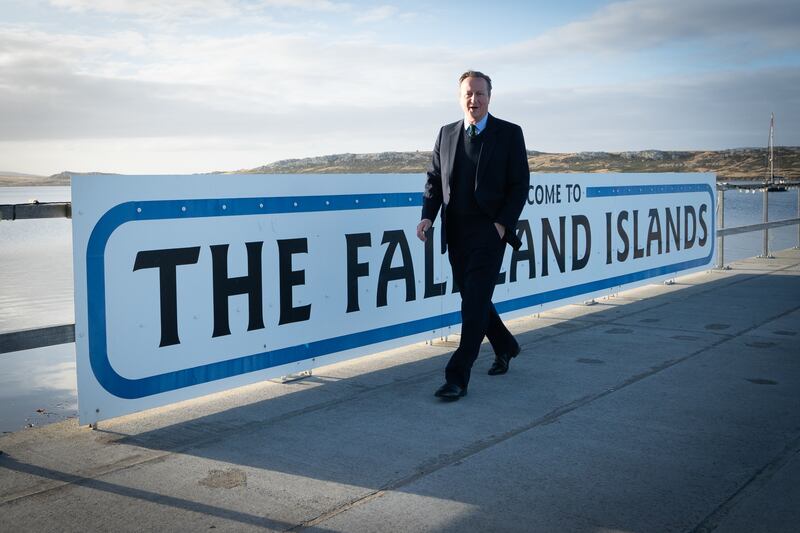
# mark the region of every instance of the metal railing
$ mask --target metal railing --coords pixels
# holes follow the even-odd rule
[[[762,253],[757,257],[770,258],[768,246],[769,229],[791,225],[798,225],[798,248],[800,248],[800,181],[782,184],[797,189],[798,201],[798,217],[776,221],[768,221],[769,196],[763,184],[752,184],[742,185],[723,183],[717,185],[718,195],[717,218],[717,261],[716,268],[726,268],[724,262],[724,238],[728,236],[757,231],[764,231]],[[75,338],[74,323],[50,326],[0,333],[0,354],[73,342]],[[724,228],[724,213],[725,191],[734,189],[763,190],[763,222],[730,228]],[[36,219],[41,218],[71,218],[72,211],[70,202],[55,202],[45,203],[34,202],[26,204],[0,204],[0,220]]]
[[[727,268],[724,261],[724,237],[756,231],[763,231],[762,251],[758,258],[771,258],[769,247],[769,230],[773,228],[794,225],[798,225],[797,248],[800,248],[800,181],[782,182],[781,187],[797,189],[797,217],[775,221],[768,221],[769,205],[769,189],[762,184],[753,183],[745,184],[717,183],[718,194],[717,211],[717,259],[716,268],[723,269]],[[762,205],[762,222],[729,228],[724,227],[725,190],[749,190],[762,191],[763,198]]]
[[[0,204],[0,220],[36,219],[47,218],[72,218],[72,210],[70,202],[44,202],[32,201],[34,202],[23,204]]]
[[[74,342],[75,338],[75,324],[63,324],[58,325],[27,329],[8,332],[4,333],[0,333],[0,354]]]

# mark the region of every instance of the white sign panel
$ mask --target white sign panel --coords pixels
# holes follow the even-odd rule
[[[460,303],[446,257],[439,254],[439,219],[426,245],[414,237],[421,209],[424,177],[417,175],[298,175],[109,176],[75,176],[72,181],[79,413],[82,424],[117,416],[457,331]],[[713,264],[715,195],[713,174],[533,174],[527,203],[516,232],[524,245],[516,251],[508,247],[494,296],[496,308],[508,318],[705,268]]]

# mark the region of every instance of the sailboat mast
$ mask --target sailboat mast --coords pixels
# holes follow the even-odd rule
[[[774,113],[771,113],[770,129],[769,134],[769,182],[770,184],[774,183],[774,166],[773,162],[774,158],[773,150],[774,126]]]

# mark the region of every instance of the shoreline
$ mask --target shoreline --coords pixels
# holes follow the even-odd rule
[[[707,172],[716,174],[718,181],[763,181],[766,174],[766,150],[762,148],[740,148],[736,149],[697,151],[673,151],[649,150],[618,152],[602,152],[550,153],[528,150],[528,168],[535,173],[624,173]],[[346,153],[276,161],[256,168],[198,173],[188,173],[199,175],[268,174],[425,174],[431,155],[429,151],[414,152]],[[81,172],[65,171],[48,176],[42,176],[7,170],[0,172],[0,187],[69,186],[71,175],[96,174],[100,172]],[[783,146],[776,149],[777,167],[775,173],[780,180],[791,181],[800,179],[800,147]]]
[[[71,186],[70,179],[61,177],[23,178],[0,176],[0,188],[23,187],[67,187]],[[270,172],[264,172],[265,175],[278,174],[316,175],[321,174],[371,174],[380,175],[403,174],[424,174],[424,170],[415,171],[367,172],[355,172],[351,170],[338,170],[340,171],[316,172],[288,172],[284,173]],[[760,176],[727,176],[716,173],[716,182],[761,182]],[[579,173],[602,174],[613,172],[608,170],[592,171],[580,171],[532,170],[531,173],[547,173],[562,174]],[[644,170],[627,172],[613,171],[623,173],[641,173],[646,174],[671,173],[676,171],[668,170]],[[219,175],[223,176],[233,174],[238,172],[226,172]],[[239,174],[254,174],[256,173],[244,171]],[[684,171],[687,173],[704,171]],[[714,172],[708,170],[704,172]]]

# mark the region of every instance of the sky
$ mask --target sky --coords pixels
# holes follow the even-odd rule
[[[252,168],[278,160],[339,153],[431,150],[440,125],[462,118],[457,96],[459,75],[470,68],[492,76],[491,114],[522,125],[528,149],[549,152],[659,150],[713,150],[766,145],[771,111],[776,115],[776,145],[800,146],[800,3],[796,0],[660,0],[529,2],[510,1],[364,2],[353,0],[0,0],[0,170],[46,175],[66,170],[144,174],[189,173]]]

